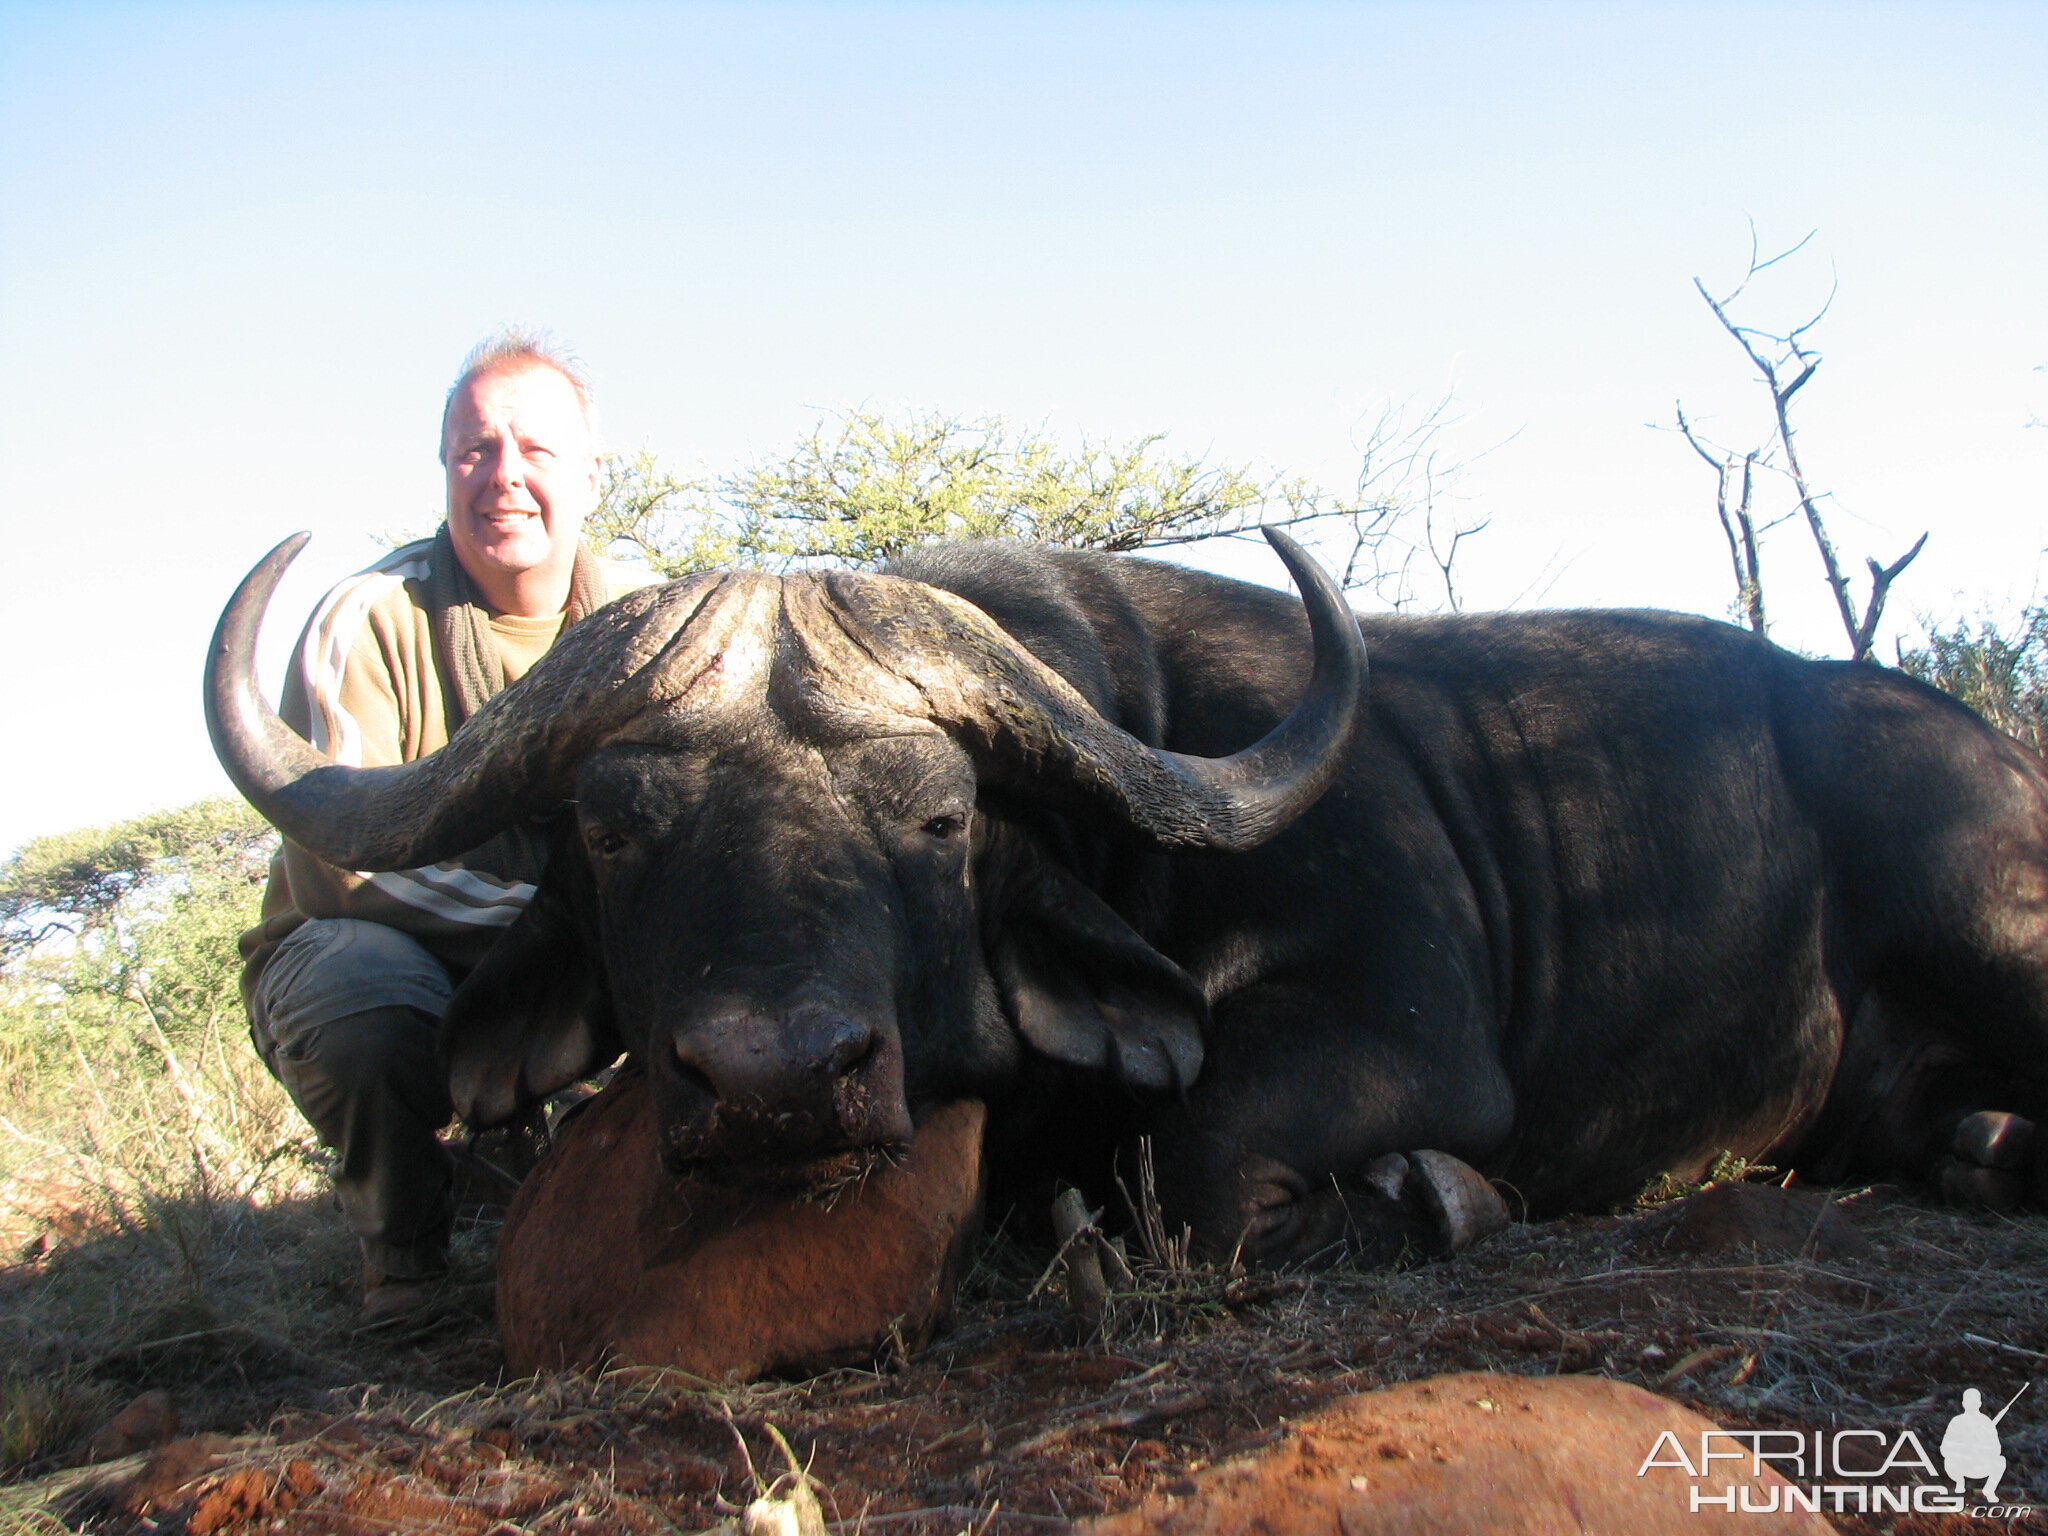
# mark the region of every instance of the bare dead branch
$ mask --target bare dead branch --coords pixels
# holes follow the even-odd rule
[[[1760,455],[1755,449],[1740,457],[1740,501],[1731,506],[1729,490],[1736,471],[1736,454],[1709,443],[1696,429],[1679,402],[1674,407],[1677,428],[1689,445],[1716,475],[1716,513],[1727,544],[1739,604],[1753,633],[1767,635],[1758,537],[1753,515],[1754,472]]]
[[[1757,258],[1756,232],[1753,223],[1751,229],[1752,252],[1747,276],[1752,277],[1804,249],[1817,236],[1818,230],[1811,230],[1795,244],[1773,256],[1760,262]]]
[[[1859,615],[1850,576],[1846,573],[1821,509],[1827,493],[1814,490],[1801,457],[1791,404],[1817,373],[1823,356],[1804,339],[1830,310],[1840,284],[1833,284],[1826,302],[1802,323],[1784,334],[1740,324],[1730,310],[1754,276],[1803,249],[1814,238],[1813,233],[1772,257],[1762,259],[1752,225],[1750,263],[1741,281],[1718,298],[1697,276],[1693,284],[1721,327],[1739,345],[1771,397],[1771,445],[1751,450],[1742,461],[1742,489],[1740,505],[1730,506],[1729,487],[1737,459],[1705,442],[1680,410],[1677,425],[1692,447],[1717,473],[1716,512],[1729,548],[1739,596],[1753,631],[1765,632],[1758,532],[1753,505],[1754,472],[1759,466],[1781,470],[1792,484],[1796,514],[1804,521],[1816,551],[1853,659],[1868,659],[1890,586],[1923,548],[1926,535],[1892,565],[1867,560],[1872,585]]]
[[[1930,535],[1924,532],[1909,550],[1892,564],[1881,566],[1875,558],[1867,558],[1866,562],[1871,576],[1871,591],[1856,638],[1853,659],[1864,660],[1870,656],[1875,631],[1883,610],[1890,586],[1923,549]]]

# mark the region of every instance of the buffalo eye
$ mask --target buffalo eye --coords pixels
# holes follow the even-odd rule
[[[602,857],[614,857],[628,848],[628,840],[623,835],[605,828],[592,828],[585,832],[586,844],[592,852]]]
[[[951,814],[934,817],[924,823],[921,829],[924,833],[937,840],[946,840],[955,836],[965,829],[965,821],[963,817]]]

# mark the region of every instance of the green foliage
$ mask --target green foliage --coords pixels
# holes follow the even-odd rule
[[[1946,691],[1974,709],[1995,726],[2040,751],[2048,751],[2048,605],[2030,607],[2010,634],[1988,620],[1972,628],[1961,620],[1946,630],[1927,629],[1925,647],[1900,651],[1899,663],[1903,670]]]
[[[1291,523],[1352,513],[1312,486],[1158,453],[1158,434],[1115,448],[1088,443],[1070,452],[1049,438],[990,417],[972,420],[931,412],[893,420],[876,413],[857,412],[820,424],[792,451],[711,483],[684,480],[663,470],[650,453],[609,459],[603,499],[588,528],[597,548],[627,547],[668,578],[712,567],[751,566],[776,570],[817,560],[871,568],[919,543],[942,538],[1015,538],[1062,546],[1131,550],[1246,530],[1264,522]]]
[[[217,798],[107,826],[44,837],[22,847],[0,867],[0,938],[9,956],[59,929],[81,934],[100,930],[218,886],[244,887],[260,882],[277,839],[271,828],[239,799]]]
[[[1695,1177],[1670,1171],[1655,1175],[1623,1208],[1650,1208],[1688,1197],[1720,1184],[1756,1181],[1759,1176],[1770,1180],[1782,1172],[1779,1166],[1752,1162],[1748,1158],[1722,1148],[1708,1166]]]
[[[107,1059],[160,1058],[166,1042],[189,1036],[238,1010],[236,936],[255,922],[275,833],[241,802],[219,798],[102,827],[37,839],[0,866],[0,1062],[16,1068],[67,1069],[81,1053]]]
[[[708,487],[667,472],[653,453],[643,450],[632,455],[608,455],[604,461],[604,478],[599,505],[586,522],[585,539],[599,552],[632,554],[669,580],[693,571],[762,562],[750,559],[720,521],[720,505]]]

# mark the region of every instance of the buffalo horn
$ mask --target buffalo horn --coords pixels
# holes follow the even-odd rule
[[[1343,768],[1360,714],[1367,668],[1365,642],[1336,585],[1290,536],[1271,528],[1263,530],[1301,589],[1314,649],[1308,688],[1292,712],[1261,740],[1230,756],[1206,759],[1148,746],[1105,719],[1064,680],[962,599],[927,587],[930,606],[880,598],[878,588],[841,587],[843,597],[862,608],[862,630],[889,656],[889,665],[916,685],[930,717],[956,734],[982,762],[985,774],[1029,793],[1078,796],[1099,806],[1165,848],[1243,851],[1264,843],[1317,801]]]
[[[654,675],[690,671],[675,664],[649,667],[709,599],[714,582],[706,578],[638,592],[576,626],[528,676],[490,701],[440,751],[399,766],[360,768],[337,764],[306,743],[270,707],[257,684],[254,661],[261,619],[278,581],[310,536],[300,532],[277,546],[245,577],[222,614],[208,657],[205,679],[206,719],[215,752],[238,791],[285,836],[330,864],[359,871],[409,868],[458,855],[520,819],[545,811],[567,797],[579,751],[608,726],[644,708]]]

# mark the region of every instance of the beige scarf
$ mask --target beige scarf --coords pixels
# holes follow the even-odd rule
[[[490,625],[490,611],[476,585],[457,557],[445,521],[433,541],[426,595],[450,733],[507,684],[503,660]],[[564,630],[608,601],[607,587],[597,561],[589,546],[578,542],[563,623]]]

